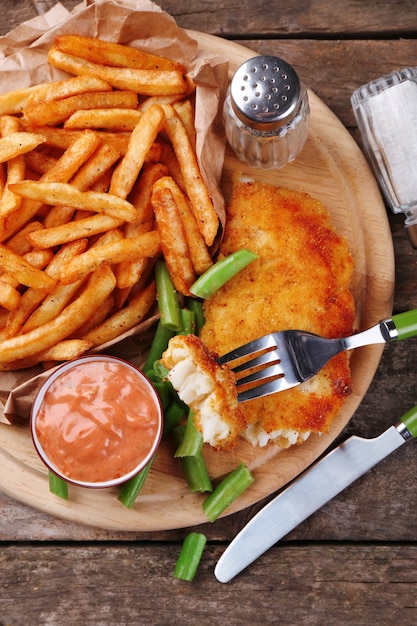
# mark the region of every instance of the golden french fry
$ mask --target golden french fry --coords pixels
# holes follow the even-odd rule
[[[64,128],[69,129],[104,129],[112,131],[132,131],[140,119],[142,115],[141,111],[134,109],[122,109],[114,108],[112,109],[105,109],[79,110],[73,113],[64,123]]]
[[[113,291],[106,299],[102,304],[92,315],[87,322],[84,323],[83,326],[78,329],[76,333],[78,337],[82,337],[105,321],[114,310],[115,300],[114,293]],[[71,285],[61,285],[62,288],[70,289],[72,287],[72,283]]]
[[[25,115],[25,108],[41,102],[47,102],[53,100],[60,100],[71,96],[78,95],[88,92],[112,91],[111,85],[98,78],[82,76],[78,76],[62,80],[43,84],[29,93],[23,106],[23,115]]]
[[[196,132],[194,120],[194,109],[193,105],[189,99],[183,99],[173,104],[173,107],[177,114],[180,118],[185,128],[192,147],[195,152],[196,145]]]
[[[72,360],[81,356],[91,348],[91,343],[85,340],[79,339],[66,339],[59,342],[55,345],[43,351],[28,357],[7,363],[0,363],[0,371],[6,371],[24,369],[35,366],[40,363],[51,362],[53,366],[56,362]]]
[[[169,188],[159,187],[155,184],[152,196],[152,204],[154,209],[157,227],[160,239],[161,247],[167,267],[175,288],[181,293],[185,295],[190,295],[189,289],[196,279],[196,275],[191,260],[184,228],[176,202],[172,193]]]
[[[156,288],[154,280],[144,290],[134,297],[130,303],[124,308],[120,310],[94,329],[81,337],[88,340],[95,346],[102,345],[110,341],[131,329],[142,321],[155,303],[156,297]]]
[[[61,124],[76,111],[80,109],[109,108],[126,108],[131,109],[136,107],[137,103],[137,94],[129,90],[119,91],[87,92],[79,95],[71,96],[63,99],[37,103],[31,106],[25,107],[25,118],[28,122],[37,126]]]
[[[93,75],[104,80],[117,89],[133,91],[139,94],[151,96],[158,95],[186,94],[190,86],[182,71],[174,70],[137,69],[114,67],[94,63],[70,54],[64,53],[53,46],[48,53],[48,61],[53,66],[74,75]]]
[[[116,279],[116,284],[118,289],[124,289],[132,287],[139,279],[146,266],[148,258],[142,258],[138,259],[133,259],[119,263],[115,271]],[[133,238],[152,231],[155,227],[154,220],[150,220],[146,222],[139,225],[135,223],[136,229],[127,236],[125,228],[125,235],[129,238]]]
[[[30,87],[16,90],[0,94],[0,115],[14,115],[21,114],[23,108],[28,98],[32,93],[38,89],[37,85]]]
[[[0,162],[5,162],[16,156],[24,154],[34,149],[41,144],[45,142],[45,138],[40,134],[21,132],[16,132],[0,138]]]
[[[54,256],[54,253],[49,249],[47,250],[32,250],[29,252],[24,254],[22,258],[32,266],[40,270],[43,270],[50,263]],[[19,278],[14,274],[8,272],[4,272],[1,276],[1,280],[8,283],[16,288],[21,284]]]
[[[29,242],[27,238],[27,234],[34,231],[39,230],[43,228],[43,224],[37,221],[30,222],[15,235],[7,241],[6,247],[14,252],[19,255],[22,256],[29,252],[32,248],[32,246]]]
[[[72,335],[93,313],[114,289],[115,285],[115,277],[108,265],[101,265],[92,275],[82,293],[57,316],[54,320],[27,333],[0,342],[0,363],[5,363],[28,357],[53,346],[62,340]]]
[[[53,279],[42,271],[32,265],[22,257],[21,257],[1,244],[0,245],[0,267],[5,271],[15,276],[21,284],[36,288],[51,288],[54,283]]]
[[[169,105],[163,105],[166,117],[165,126],[171,141],[180,166],[188,196],[200,230],[208,246],[212,245],[216,236],[219,225],[219,220],[203,178],[193,149],[184,126],[173,107]]]
[[[111,243],[97,245],[93,247],[71,260],[61,272],[60,279],[62,283],[67,284],[75,281],[92,272],[103,263],[107,263],[110,265],[137,258],[153,257],[160,253],[160,246],[158,232],[152,231],[131,239],[123,239],[109,242]]]
[[[46,139],[46,145],[55,148],[64,149],[68,148],[75,139],[79,136],[82,131],[42,125],[37,127],[29,123],[25,120],[22,120],[22,129],[28,132],[38,132]],[[122,154],[126,152],[130,136],[130,133],[104,131],[94,130],[101,142],[112,146]]]
[[[72,178],[78,170],[91,156],[97,149],[100,144],[100,139],[94,131],[86,130],[80,133],[70,144],[62,155],[48,171],[40,178],[44,182],[66,182]]]
[[[213,263],[210,253],[202,235],[201,234],[195,217],[188,200],[179,187],[171,177],[161,177],[154,185],[154,189],[168,188],[171,192],[177,205],[180,217],[183,224],[186,239],[192,264],[197,275],[204,273]]]
[[[131,194],[130,200],[137,210],[139,215],[137,220],[133,223],[126,225],[125,233],[127,237],[135,234],[138,225],[153,219],[153,211],[151,203],[152,188],[156,181],[163,176],[168,175],[168,169],[163,163],[151,163],[144,166]]]
[[[73,35],[62,35],[55,38],[54,44],[59,50],[85,59],[94,63],[102,64],[117,67],[125,67],[135,69],[179,70],[184,73],[184,68],[180,63],[142,51],[132,47],[121,44],[106,41],[95,38]]]
[[[117,167],[112,177],[110,188],[110,193],[125,199],[131,191],[142,167],[147,153],[155,141],[164,119],[164,112],[160,106],[156,105],[147,110],[142,116],[132,133],[127,152]]]
[[[23,325],[22,332],[25,333],[51,321],[61,313],[64,309],[73,299],[84,283],[86,279],[82,279],[68,285],[64,285],[58,281],[53,290],[49,292],[40,304],[31,314]]]
[[[16,310],[19,305],[20,300],[21,296],[17,289],[8,283],[3,281],[0,276],[0,306],[5,308],[10,311]]]
[[[56,226],[37,230],[28,234],[27,237],[33,247],[38,249],[47,248],[51,248],[66,243],[106,232],[123,224],[123,221],[103,214],[98,214],[92,216],[66,223]]]
[[[84,251],[87,244],[86,240],[80,240],[62,247],[52,259],[43,272],[55,280],[50,287],[44,288],[28,288],[23,294],[21,298],[19,307],[10,314],[7,322],[5,331],[7,337],[11,337],[20,332],[25,322],[55,285],[63,266],[76,255]]]
[[[31,171],[39,177],[44,175],[49,169],[55,165],[57,161],[57,157],[47,153],[41,150],[36,150],[28,153],[24,156],[25,161],[26,169]]]
[[[44,182],[25,180],[10,186],[12,191],[26,198],[47,204],[54,205],[65,205],[80,209],[106,214],[110,216],[130,222],[134,222],[137,216],[137,211],[131,203],[115,195],[92,191],[80,191],[68,183],[52,182]]]
[[[71,184],[80,191],[84,191],[95,185],[114,164],[118,160],[120,153],[113,147],[105,144],[98,147],[98,148],[83,166],[82,166],[71,180]],[[50,209],[44,220],[44,225],[48,228],[69,222],[74,214],[74,207],[71,206],[67,207],[59,205]],[[94,191],[99,191],[95,187]],[[107,187],[104,191],[108,191]]]

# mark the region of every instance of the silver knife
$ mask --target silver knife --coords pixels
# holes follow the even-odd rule
[[[307,518],[382,460],[410,439],[417,437],[417,405],[401,417],[400,421],[396,426],[392,426],[376,438],[368,439],[356,436],[352,436],[310,467],[254,516],[232,541],[219,560],[214,571],[216,578],[224,584],[229,581]]]

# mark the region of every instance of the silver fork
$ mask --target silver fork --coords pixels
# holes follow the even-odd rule
[[[219,364],[228,364],[237,377],[238,401],[242,402],[276,393],[293,387],[310,379],[336,354],[362,346],[389,342],[405,339],[417,335],[417,309],[395,315],[380,322],[371,328],[348,337],[332,339],[325,338],[305,331],[287,330],[268,334],[239,347],[218,358]]]

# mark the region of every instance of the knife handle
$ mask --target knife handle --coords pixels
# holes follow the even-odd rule
[[[417,335],[417,309],[415,309],[391,316],[394,323],[398,333],[398,340],[406,339]]]
[[[402,416],[400,420],[406,427],[410,433],[415,439],[417,436],[417,405],[416,405]]]

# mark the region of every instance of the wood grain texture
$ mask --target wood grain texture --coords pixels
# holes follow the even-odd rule
[[[211,545],[206,549],[197,574],[192,584],[172,578],[172,574],[180,546],[176,544],[164,546],[139,542],[135,544],[55,546],[5,546],[0,553],[1,622],[11,626],[23,624],[83,624],[87,626],[128,625],[161,625],[193,624],[216,625],[225,621],[232,626],[270,624],[301,624],[305,626],[335,624],[413,626],[417,619],[414,591],[417,580],[417,547],[408,545],[387,546],[318,544],[311,546],[297,544],[273,548],[230,584],[212,586],[213,569],[223,550],[223,546]]]

